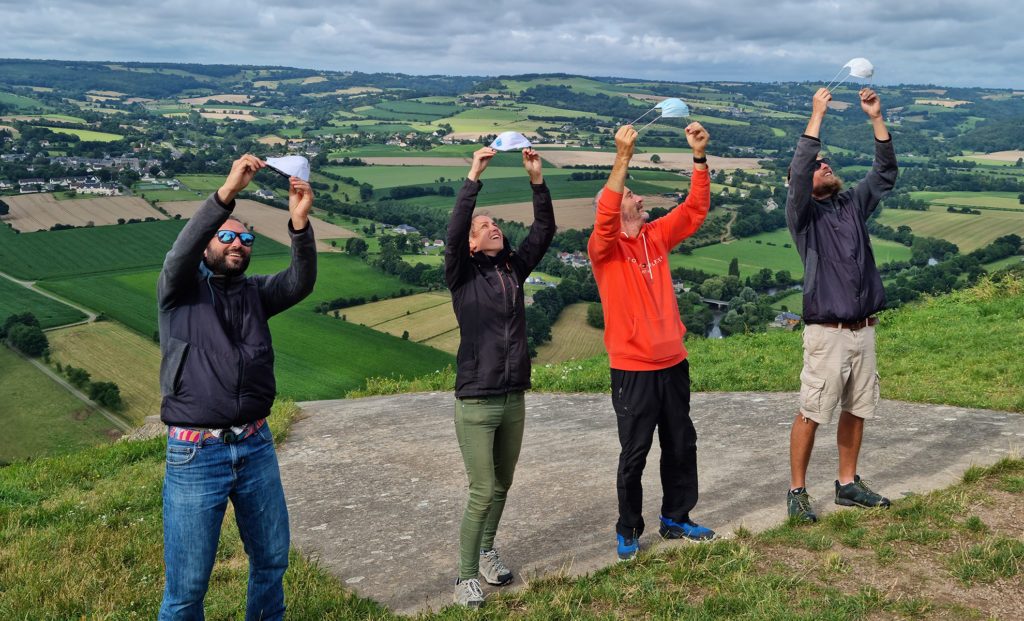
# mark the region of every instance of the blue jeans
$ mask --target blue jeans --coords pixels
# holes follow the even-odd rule
[[[228,500],[232,501],[239,532],[250,562],[245,619],[282,619],[285,611],[282,579],[288,564],[289,542],[288,515],[272,436],[268,425],[264,425],[255,433],[241,442],[229,444],[212,437],[204,442],[190,442],[169,438],[163,490],[164,552],[166,579],[159,620],[204,619],[203,602],[209,583]]]

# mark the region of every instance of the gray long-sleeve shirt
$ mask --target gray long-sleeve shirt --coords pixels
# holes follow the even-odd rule
[[[893,188],[898,170],[894,148],[891,140],[875,141],[875,157],[871,171],[856,186],[824,199],[812,197],[813,177],[821,144],[818,139],[805,135],[799,139],[792,162],[786,209],[787,224],[804,265],[803,318],[806,323],[837,322],[851,322],[864,319],[885,306],[884,289],[876,267],[866,222],[885,194]]]

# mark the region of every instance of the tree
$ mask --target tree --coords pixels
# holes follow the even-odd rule
[[[651,156],[650,161],[655,164],[660,163],[661,159],[659,154],[656,153]]]
[[[588,304],[586,320],[587,324],[595,328],[604,329],[604,323],[603,310],[601,304],[597,302],[592,302]]]
[[[38,325],[28,325],[19,323],[10,327],[7,333],[8,342],[26,355],[33,357],[39,357],[48,351],[48,340]]]
[[[20,324],[39,327],[40,325],[38,319],[29,311],[11,315],[6,318],[0,330],[0,338],[5,338],[12,326]]]
[[[348,254],[362,258],[367,256],[368,245],[366,241],[361,238],[348,238],[345,243],[345,249]]]
[[[734,257],[730,262],[728,270],[728,275],[737,277],[740,275],[738,262],[738,258]]]
[[[119,409],[123,403],[119,391],[119,387],[114,382],[93,382],[89,385],[88,394],[89,398],[103,406],[113,409]]]

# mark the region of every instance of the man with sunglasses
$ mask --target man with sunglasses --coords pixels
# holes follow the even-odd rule
[[[817,521],[804,483],[818,425],[830,423],[838,412],[837,438],[839,458],[839,476],[835,483],[835,503],[843,506],[889,507],[889,500],[871,490],[856,472],[865,419],[872,417],[879,394],[878,376],[876,372],[874,314],[886,306],[883,286],[875,264],[866,222],[885,194],[893,188],[897,175],[897,163],[891,137],[882,120],[880,98],[868,87],[859,92],[861,107],[870,119],[875,140],[875,154],[872,169],[855,187],[843,191],[843,183],[835,174],[829,160],[818,157],[821,146],[819,132],[832,94],[822,87],[813,95],[812,114],[804,134],[800,138],[790,168],[786,208],[787,223],[804,266],[803,319],[806,325],[803,335],[804,365],[801,374],[800,409],[790,433],[791,488],[787,496],[788,515],[804,521]]]
[[[230,499],[250,565],[245,619],[282,619],[285,610],[282,578],[288,564],[289,534],[287,510],[272,437],[266,422],[276,392],[269,318],[299,302],[311,292],[316,278],[316,249],[308,215],[314,198],[309,183],[297,177],[289,178],[291,265],[277,274],[245,276],[255,238],[232,214],[236,196],[267,163],[247,153],[235,161],[222,187],[208,198],[182,230],[166,258],[157,283],[161,353],[161,420],[169,427],[163,496],[165,587],[159,619],[200,619],[227,503]]]

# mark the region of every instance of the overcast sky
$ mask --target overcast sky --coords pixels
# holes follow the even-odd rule
[[[866,57],[875,65],[875,84],[906,83],[1024,89],[1024,3],[1017,0],[842,0],[786,1],[760,0],[643,0],[613,4],[583,0],[354,0],[328,1],[177,0],[140,3],[105,0],[0,0],[0,57],[106,61],[145,61],[277,65],[320,69],[417,74],[486,75],[559,72],[593,76],[617,76],[672,80],[827,81],[852,57]]]

